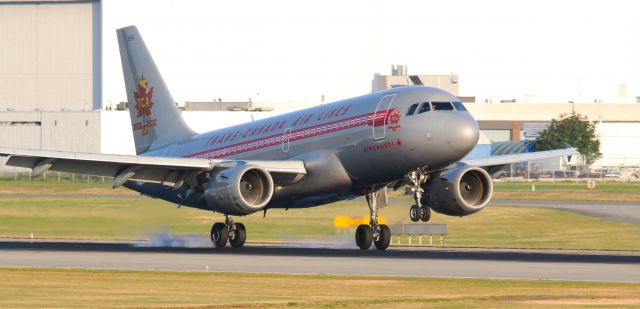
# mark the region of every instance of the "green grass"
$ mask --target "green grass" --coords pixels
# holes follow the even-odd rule
[[[596,180],[596,188],[588,190],[586,181],[574,182],[576,181],[550,182],[494,182],[494,190],[499,191],[509,190],[530,191],[533,184],[537,190],[552,191],[564,191],[569,192],[573,191],[582,192],[609,193],[629,193],[640,194],[640,182],[604,182]]]
[[[136,197],[115,199],[109,198],[46,198],[0,197],[0,236],[11,237],[27,237],[32,233],[37,237],[52,237],[106,239],[129,239],[148,238],[155,232],[164,230],[174,233],[207,236],[212,223],[224,219],[220,214],[184,207],[178,208],[166,202],[145,198]],[[448,223],[446,246],[512,248],[551,248],[617,250],[640,250],[640,225],[614,222],[557,210],[528,207],[490,206],[477,214],[460,218],[433,214],[432,223]],[[261,212],[237,219],[247,226],[249,241],[289,241],[351,242],[353,229],[337,230],[333,227],[333,219],[337,216],[363,217],[369,213],[365,202],[348,201],[307,209],[292,209],[288,211],[277,209],[269,210],[265,219]],[[387,208],[382,209],[381,214],[388,224],[407,222],[409,199],[400,198]],[[401,242],[407,243],[406,236]]]
[[[178,307],[290,308],[426,308],[475,308],[480,307],[503,308],[566,308],[570,307],[609,308],[637,308],[640,304],[640,284],[542,281],[416,278],[314,275],[288,275],[221,273],[91,270],[0,268],[0,308],[25,307],[45,307],[49,308]]]
[[[548,182],[515,183],[499,182],[494,182],[494,199],[513,199],[518,200],[522,199],[535,200],[567,200],[590,201],[613,201],[640,202],[640,182],[598,182],[596,188],[592,189],[587,189],[585,180],[580,182],[558,182],[554,183]],[[532,191],[532,187],[535,187],[535,191]]]
[[[494,197],[498,199],[533,199],[562,200],[583,200],[640,202],[640,182],[629,182],[625,183],[615,182],[599,183],[595,189],[586,189],[586,182],[558,182],[554,183],[544,182],[520,183],[505,183],[499,182],[494,184],[495,188]],[[136,195],[135,192],[123,188],[111,189],[111,179],[105,179],[103,183],[100,178],[92,178],[90,182],[78,179],[74,182],[63,180],[59,182],[55,177],[50,177],[46,180],[38,179],[30,181],[25,179],[16,181],[9,179],[0,180],[0,194],[49,194],[108,195],[112,194],[119,195]],[[531,192],[532,184],[536,187],[536,192]],[[392,194],[396,195],[400,194],[400,190]]]
[[[450,246],[474,247],[521,248],[575,249],[624,250],[640,250],[640,225],[615,222],[577,214],[566,211],[529,207],[516,207],[490,206],[477,214],[462,218],[439,215],[434,216],[432,223],[447,223],[449,235],[445,239]]]
[[[149,199],[135,198],[112,199],[106,198],[24,198],[2,197],[0,201],[0,235],[7,236],[26,236],[32,233],[37,237],[105,238],[131,238],[144,237],[144,232],[154,230],[173,221],[189,220],[185,212],[174,211],[169,204]],[[178,215],[174,220],[173,215]]]
[[[94,180],[88,183],[84,182],[58,181],[54,179],[42,180],[6,180],[0,180],[0,194],[57,194],[80,195],[137,195],[139,194],[125,188],[112,189],[111,185],[111,180],[107,179],[103,182]]]
[[[104,178],[104,183],[100,177],[92,177],[87,181],[86,176],[77,176],[74,182],[69,179],[63,179],[58,181],[56,177],[52,175],[46,180],[39,178],[30,180],[22,178],[17,180],[11,179],[0,179],[0,186],[16,186],[39,187],[70,187],[74,188],[99,187],[99,188],[106,187],[110,188],[112,179],[108,178]]]

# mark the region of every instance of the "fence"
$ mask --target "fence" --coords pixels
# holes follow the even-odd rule
[[[492,175],[493,179],[500,182],[519,182],[542,181],[548,182],[565,181],[573,181],[577,182],[586,181],[592,179],[602,182],[614,181],[621,182],[633,182],[640,181],[640,166],[617,166],[601,167],[594,169],[583,166],[571,166],[567,165],[559,167],[558,170],[542,170],[542,166],[536,163],[523,162],[506,165],[503,169],[497,172]],[[78,174],[58,172],[46,172],[42,175],[34,179],[32,179],[30,170],[22,168],[13,168],[5,166],[0,166],[0,180],[40,180],[95,183],[98,182],[103,183],[112,181],[112,177],[92,176]]]
[[[20,170],[8,171],[4,171],[0,169],[0,180],[29,181],[43,181],[66,182],[89,183],[111,183],[112,177],[94,176],[80,174],[57,172],[44,172],[41,176],[34,178],[31,176],[31,172],[19,171]]]
[[[523,162],[506,165],[503,169],[492,174],[494,180],[506,182],[518,182],[541,181],[551,182],[560,181],[573,181],[578,182],[583,181],[587,181],[591,179],[605,182],[610,181],[624,182],[631,181],[640,181],[640,166],[606,166],[595,168],[584,166],[569,165],[559,166],[555,169],[544,169],[544,166],[535,162]]]

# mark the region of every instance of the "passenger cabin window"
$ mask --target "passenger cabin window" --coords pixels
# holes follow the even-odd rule
[[[423,102],[420,107],[418,111],[418,114],[430,111],[431,109],[429,102]]]
[[[464,103],[458,102],[453,102],[453,104],[456,110],[461,111],[467,111],[463,104]]]
[[[438,111],[447,111],[452,110],[454,109],[452,104],[449,102],[431,102],[433,107],[433,110]]]
[[[406,114],[408,116],[413,115],[415,112],[419,104],[420,103],[416,103],[412,105],[411,105]]]

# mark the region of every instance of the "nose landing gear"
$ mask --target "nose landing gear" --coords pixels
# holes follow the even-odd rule
[[[372,242],[378,250],[384,250],[388,248],[391,240],[391,233],[389,228],[387,225],[378,223],[378,214],[379,210],[378,199],[379,190],[366,195],[367,202],[370,210],[370,224],[368,225],[362,224],[357,227],[355,238],[356,243],[360,249],[365,250],[370,249]]]
[[[412,191],[414,196],[415,204],[410,207],[409,216],[412,222],[416,222],[421,221],[425,222],[429,221],[431,214],[431,209],[426,205],[422,205],[421,199],[424,192],[422,186],[426,181],[428,179],[428,175],[421,170],[419,168],[418,170],[411,172],[408,177],[412,184]]]
[[[241,223],[235,223],[230,215],[225,215],[225,223],[219,222],[213,224],[210,235],[213,245],[217,248],[221,248],[226,246],[227,242],[234,248],[239,248],[243,247],[246,240],[246,230],[245,226]]]

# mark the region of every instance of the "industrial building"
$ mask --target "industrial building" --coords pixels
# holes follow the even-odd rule
[[[449,75],[409,75],[407,71],[408,69],[407,65],[392,65],[391,71],[391,75],[385,75],[378,73],[374,74],[374,77],[372,81],[372,92],[399,87],[415,85],[425,85],[437,87],[447,91],[459,97],[458,76],[453,74]]]
[[[125,104],[112,109],[104,103],[102,96],[102,20],[109,16],[102,16],[102,0],[44,0],[38,1],[0,0],[0,38],[4,47],[0,51],[0,147],[11,147],[88,152],[132,154],[134,150],[128,113]],[[640,144],[640,104],[592,103],[521,103],[513,102],[491,103],[478,103],[472,94],[459,94],[459,87],[464,78],[454,74],[436,75],[411,75],[406,65],[394,65],[390,75],[375,74],[372,81],[372,91],[404,86],[423,85],[439,87],[457,95],[477,120],[484,135],[480,143],[534,139],[551,119],[573,111],[585,115],[592,121],[597,121],[597,132],[600,136],[602,157],[595,166],[623,166],[640,167],[640,148],[628,146]],[[225,102],[214,100],[210,102],[184,102],[182,114],[194,130],[202,132],[273,115],[285,111],[255,106],[250,102]]]
[[[0,92],[0,105],[3,110],[32,111],[54,111],[67,110],[71,111],[94,110],[101,108],[101,51],[101,17],[99,1],[7,1],[1,0],[0,5],[0,37],[4,46],[0,51],[0,84],[3,88]]]
[[[0,54],[0,144],[4,147],[16,147],[94,152],[100,152],[100,112],[102,100],[101,45],[101,1],[10,1],[0,0],[0,40],[3,44]]]

